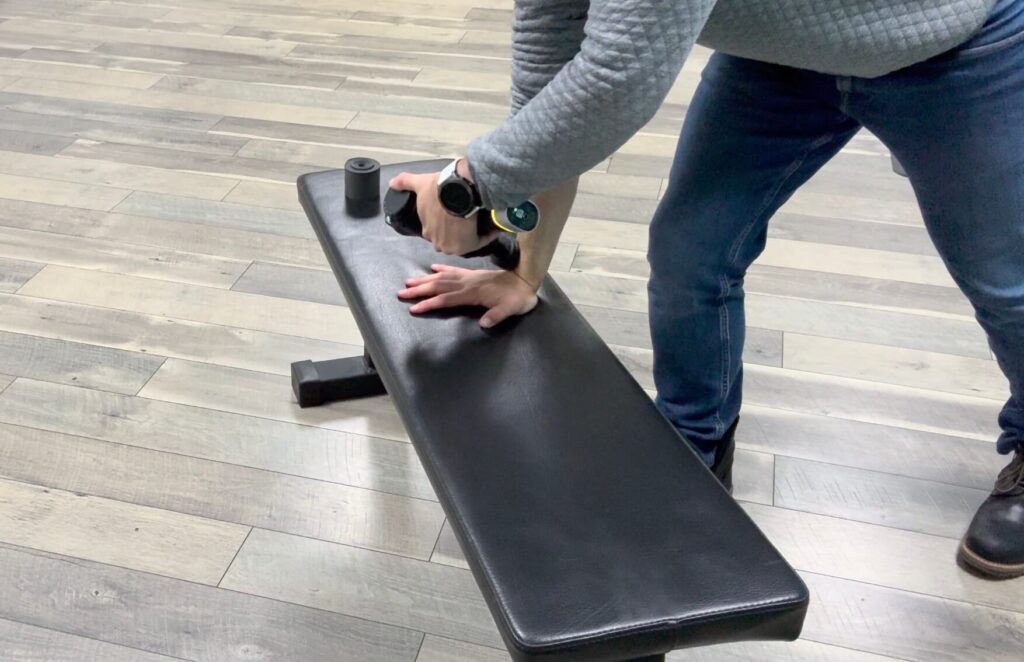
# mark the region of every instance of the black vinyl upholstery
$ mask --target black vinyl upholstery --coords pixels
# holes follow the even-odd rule
[[[342,171],[329,171],[301,176],[298,193],[360,328],[368,350],[402,419],[514,660],[621,660],[660,654],[672,649],[743,640],[792,640],[799,636],[808,602],[806,586],[705,467],[553,281],[545,280],[536,311],[486,332],[478,326],[479,311],[463,310],[414,318],[396,295],[407,277],[426,272],[434,261],[481,268],[490,262],[440,256],[425,240],[397,235],[380,218],[355,219],[345,216]],[[428,172],[440,169],[444,161],[423,161],[382,167],[382,187],[399,171]]]

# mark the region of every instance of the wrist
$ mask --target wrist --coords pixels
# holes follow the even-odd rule
[[[456,174],[470,182],[475,184],[471,169],[470,170],[468,159],[465,157],[459,157],[457,161],[456,170]]]
[[[518,277],[531,287],[534,292],[538,291],[546,273],[546,269],[542,265],[536,264],[529,260],[525,254],[521,254],[521,260],[513,272]]]

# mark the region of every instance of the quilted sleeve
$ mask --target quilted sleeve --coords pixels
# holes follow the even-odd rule
[[[516,0],[512,28],[511,113],[515,114],[548,84],[564,66],[576,56],[583,40],[589,0]]]
[[[544,80],[543,75],[520,76],[525,93],[519,97],[523,107],[494,130],[470,142],[467,152],[470,168],[487,206],[498,208],[518,204],[536,193],[584,172],[609,156],[650,120],[669,91],[716,0],[591,0],[580,49],[531,99],[528,94]],[[571,31],[563,37],[569,42],[575,33]]]

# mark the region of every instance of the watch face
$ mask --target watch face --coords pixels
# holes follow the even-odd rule
[[[464,216],[473,210],[474,204],[472,192],[462,182],[454,181],[450,181],[441,186],[439,193],[441,203],[451,213]]]

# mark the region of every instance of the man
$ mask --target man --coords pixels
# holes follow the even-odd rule
[[[436,175],[399,175],[392,185],[417,191],[425,237],[446,254],[464,253],[481,245],[474,224],[462,219],[480,204],[498,209],[532,199],[543,212],[540,227],[522,238],[523,262],[515,274],[436,267],[433,274],[409,280],[400,297],[422,299],[410,309],[415,314],[446,306],[473,304],[489,308],[480,323],[486,327],[531,310],[575,194],[576,177],[607,157],[647,123],[662,102],[695,41],[715,49],[685,119],[667,189],[650,227],[649,305],[659,406],[726,486],[730,486],[734,434],[740,408],[744,330],[742,277],[765,246],[767,221],[786,200],[864,126],[878,136],[904,166],[918,198],[928,231],[954,279],[971,301],[1012,394],[999,418],[998,451],[1014,456],[972,522],[960,548],[960,558],[978,570],[1000,578],[1024,574],[1024,0],[719,0],[517,0],[513,28],[512,115],[492,132],[475,140],[442,183]]]

